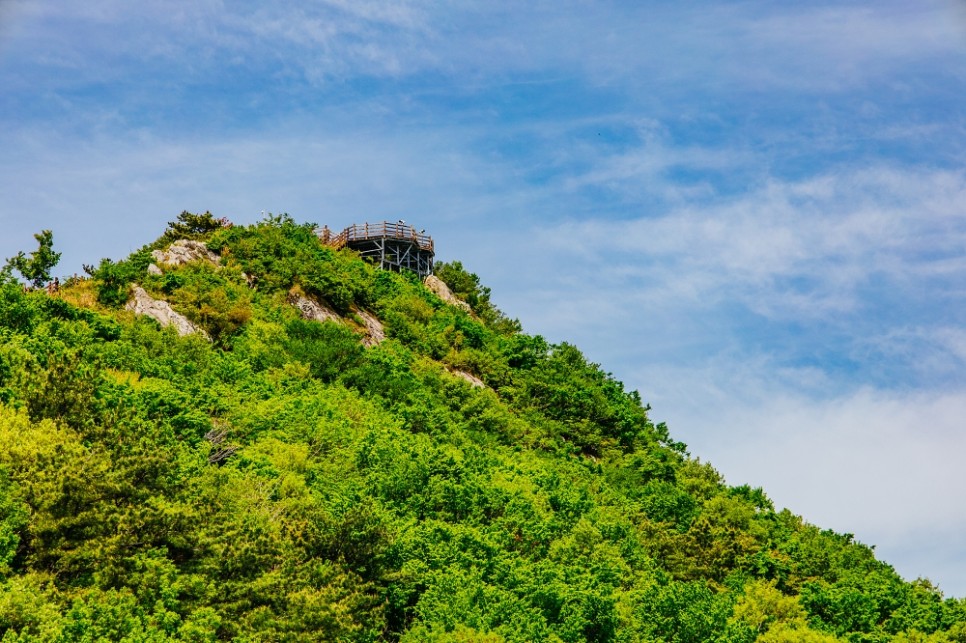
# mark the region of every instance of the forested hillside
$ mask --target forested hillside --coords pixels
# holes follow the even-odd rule
[[[233,226],[186,212],[158,240],[119,262],[105,260],[54,292],[24,289],[7,271],[0,286],[0,641],[562,641],[791,642],[966,641],[966,600],[945,598],[926,581],[905,582],[867,546],[775,508],[761,489],[731,486],[648,417],[648,406],[575,348],[526,334],[491,303],[489,291],[458,263],[439,265],[437,274],[472,310],[446,303],[412,275],[379,271],[349,252],[323,248],[310,226],[280,215],[251,226]],[[182,315],[200,331],[184,334],[125,308],[137,288]],[[183,239],[202,241],[211,256],[159,267],[152,253]],[[305,311],[327,310],[323,322]]]

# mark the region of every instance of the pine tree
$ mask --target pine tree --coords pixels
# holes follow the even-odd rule
[[[8,260],[7,267],[15,269],[29,282],[36,288],[42,287],[51,280],[51,270],[60,261],[61,253],[53,252],[53,239],[51,230],[44,230],[34,235],[39,245],[38,250],[28,256],[22,251]]]

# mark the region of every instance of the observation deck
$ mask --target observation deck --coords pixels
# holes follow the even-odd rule
[[[365,259],[378,263],[382,269],[398,272],[405,268],[414,272],[423,278],[433,273],[434,245],[431,237],[400,220],[394,223],[390,222],[354,224],[335,235],[326,225],[318,234],[323,244],[334,249],[349,248],[356,251]]]

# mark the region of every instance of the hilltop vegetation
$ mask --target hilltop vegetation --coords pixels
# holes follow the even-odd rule
[[[526,334],[494,306],[478,279],[456,262],[437,271],[474,312],[444,303],[412,274],[389,273],[319,244],[311,227],[281,215],[250,226],[225,227],[209,216],[185,214],[158,240],[119,262],[105,260],[54,294],[25,290],[7,274],[0,292],[0,641],[479,641],[966,642],[966,601],[945,598],[926,581],[905,582],[868,547],[775,508],[761,489],[728,486],[711,466],[691,457],[662,424],[653,424],[640,398],[571,347]],[[183,335],[124,309],[135,283],[208,333]],[[185,237],[203,241],[219,259],[151,270],[152,252]],[[304,320],[292,298],[305,298],[338,312],[342,321]],[[368,312],[383,322],[386,340],[367,347],[361,341]]]

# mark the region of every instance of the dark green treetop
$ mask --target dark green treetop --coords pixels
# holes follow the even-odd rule
[[[39,288],[51,280],[51,270],[60,261],[61,253],[53,252],[53,235],[51,230],[44,230],[34,235],[39,245],[37,250],[27,255],[22,251],[8,260],[7,267],[17,270],[23,277],[35,287]]]
[[[228,220],[221,218],[216,218],[209,210],[199,215],[184,210],[175,221],[169,222],[163,237],[166,241],[172,241],[180,239],[190,239],[194,240],[207,237],[211,233],[226,226]]]

